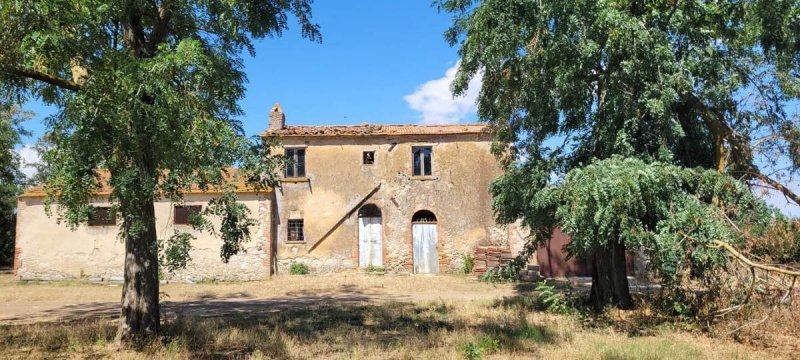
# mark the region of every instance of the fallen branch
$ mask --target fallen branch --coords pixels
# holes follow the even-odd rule
[[[772,266],[756,263],[752,261],[743,255],[730,245],[724,242],[717,240],[712,240],[712,243],[717,247],[724,249],[730,253],[740,261],[750,267],[759,269],[771,272],[775,272],[790,276],[796,277],[800,277],[800,271],[793,271]]]
[[[755,271],[757,269],[763,270],[767,272],[773,272],[789,276],[793,278],[790,286],[778,305],[786,299],[793,289],[798,277],[800,277],[800,271],[795,271],[758,263],[754,262],[742,254],[729,244],[718,240],[712,240],[712,247],[724,249],[749,268],[751,275],[751,282],[749,290],[744,300],[739,304],[714,312],[712,316],[720,317],[741,309],[750,302],[755,289],[755,285],[757,278]],[[695,241],[697,240],[685,233],[679,232],[687,240]],[[766,321],[766,318],[756,323],[757,324]],[[737,331],[746,326],[743,326],[733,331]],[[767,315],[767,319],[772,312],[772,311]]]

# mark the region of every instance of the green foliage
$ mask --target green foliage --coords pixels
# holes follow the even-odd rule
[[[319,27],[311,22],[310,0],[275,1],[125,1],[117,2],[68,0],[56,2],[12,2],[0,7],[0,94],[21,101],[33,97],[60,109],[47,120],[47,132],[43,140],[43,165],[48,170],[45,185],[47,206],[55,206],[59,219],[73,228],[87,221],[90,201],[104,180],[112,187],[110,200],[123,216],[120,235],[127,239],[153,236],[154,219],[147,209],[154,199],[165,197],[181,204],[186,189],[216,190],[223,194],[213,201],[207,214],[222,218],[222,226],[214,231],[223,238],[221,257],[225,260],[242,249],[242,242],[249,237],[248,226],[254,224],[241,204],[237,204],[230,183],[244,182],[259,192],[277,184],[277,173],[283,161],[270,153],[277,140],[246,137],[238,119],[242,112],[237,103],[244,95],[243,51],[254,55],[253,40],[280,35],[288,26],[288,16],[296,17],[304,37],[320,41]],[[108,179],[101,177],[98,169],[108,170]]]
[[[537,294],[537,301],[542,309],[547,311],[562,314],[570,313],[573,309],[565,295],[560,293],[556,292],[555,287],[549,284],[545,281],[541,281],[537,283],[535,290]]]
[[[471,360],[476,360],[481,359],[485,348],[480,347],[480,345],[470,342],[464,345],[463,352],[466,359]]]
[[[290,275],[305,275],[309,273],[309,269],[307,265],[303,263],[295,262],[290,265],[289,270]]]
[[[381,275],[385,273],[385,269],[383,267],[377,266],[370,264],[365,269],[366,273],[371,274]]]
[[[492,353],[501,349],[501,340],[493,336],[488,335],[480,337],[477,343],[469,342],[464,345],[462,353],[466,359],[481,359],[485,353]],[[530,328],[524,325],[522,332],[529,330]],[[529,338],[523,334],[522,338]]]
[[[466,253],[462,255],[463,262],[463,266],[462,270],[464,274],[471,274],[474,267],[474,259],[472,255],[468,253]]]
[[[189,253],[191,249],[191,241],[197,238],[187,232],[178,232],[177,229],[172,236],[165,240],[159,240],[158,244],[159,250],[159,264],[161,268],[165,269],[170,273],[185,268],[191,260],[191,257]]]
[[[649,163],[633,158],[611,157],[571,171],[561,183],[548,186],[531,202],[538,212],[549,212],[553,214],[554,225],[558,224],[573,238],[566,248],[572,256],[586,256],[609,245],[609,241],[619,241],[629,249],[640,249],[649,257],[651,269],[668,291],[680,294],[691,291],[686,280],[698,281],[710,287],[717,279],[712,275],[727,264],[728,256],[724,251],[713,245],[711,241],[720,241],[736,245],[744,244],[744,235],[737,229],[746,228],[755,234],[763,233],[770,225],[777,214],[758,199],[741,183],[726,175],[721,175],[712,170],[690,169],[663,163]]]
[[[454,22],[444,37],[459,48],[461,63],[452,88],[457,95],[466,92],[470,78],[482,73],[482,88],[478,98],[478,116],[493,125],[499,140],[498,152],[514,160],[523,154],[533,169],[566,171],[595,159],[617,154],[656,160],[672,159],[681,166],[714,166],[712,126],[720,117],[744,139],[772,134],[756,146],[732,150],[731,170],[743,171],[753,163],[754,153],[768,143],[770,151],[760,158],[773,165],[776,157],[788,161],[796,157],[798,121],[796,108],[790,104],[800,96],[800,79],[796,75],[800,40],[796,36],[800,4],[789,1],[651,1],[463,0],[437,0],[438,8],[454,15]]]
[[[21,187],[24,182],[24,176],[19,170],[21,163],[18,155],[14,148],[21,143],[21,136],[28,133],[21,127],[21,123],[29,119],[33,114],[25,112],[20,112],[18,106],[10,105],[0,98],[0,267],[13,265],[16,222],[16,215],[17,197],[21,191]]]
[[[711,238],[740,245],[743,240],[726,218],[730,217],[733,224],[752,226],[755,233],[762,232],[769,216],[740,183],[763,181],[762,166],[784,176],[798,175],[797,150],[800,146],[797,107],[792,105],[800,98],[800,79],[796,76],[800,51],[797,33],[800,6],[797,2],[671,1],[438,0],[439,9],[454,15],[452,27],[444,34],[450,43],[458,46],[461,60],[453,86],[455,96],[466,92],[472,78],[481,75],[482,87],[477,100],[479,118],[492,126],[497,140],[493,148],[507,169],[491,186],[497,218],[506,224],[521,219],[536,243],[548,238],[553,228],[560,224],[573,239],[569,249],[574,255],[588,254],[614,244],[643,249],[652,255],[654,268],[673,287],[683,273],[705,282],[704,274],[725,262],[719,250],[707,247]],[[513,278],[517,269],[493,271],[492,277]],[[699,169],[716,169],[721,163],[729,178]],[[709,206],[716,196],[724,206],[721,210]],[[528,250],[511,265],[518,268]],[[612,160],[617,155],[631,160]]]

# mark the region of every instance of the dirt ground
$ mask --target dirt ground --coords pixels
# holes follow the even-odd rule
[[[650,335],[634,335],[607,327],[587,325],[583,318],[539,311],[530,305],[533,284],[488,284],[460,275],[417,276],[354,274],[308,276],[284,276],[264,281],[236,283],[162,284],[161,291],[163,337],[142,352],[119,349],[113,342],[119,312],[120,284],[96,284],[79,281],[43,282],[16,282],[10,274],[0,274],[0,358],[19,359],[46,358],[177,359],[193,358],[278,359],[458,359],[471,358],[504,359],[537,358],[577,359],[765,359],[792,358],[794,353],[738,344],[730,339],[712,338],[700,333],[668,328],[661,329]]]
[[[283,276],[268,280],[253,282],[189,283],[163,283],[160,288],[163,313],[167,317],[186,312],[196,315],[223,315],[227,313],[241,313],[268,312],[288,306],[305,305],[323,305],[329,303],[354,304],[393,301],[415,302],[430,301],[476,301],[494,299],[510,296],[526,288],[507,284],[488,284],[472,280],[468,277],[451,275],[431,276],[348,274],[329,275]],[[101,284],[78,281],[32,282],[16,282],[11,274],[0,274],[0,324],[30,323],[43,321],[79,319],[89,315],[96,317],[114,316],[118,313],[121,290],[120,284]]]

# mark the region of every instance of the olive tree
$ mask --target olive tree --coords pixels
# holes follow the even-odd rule
[[[253,40],[280,35],[287,28],[290,17],[296,18],[304,37],[314,41],[321,40],[318,26],[311,22],[311,0],[261,0],[243,1],[221,0],[159,0],[137,1],[58,0],[54,1],[12,0],[0,4],[0,90],[21,100],[33,98],[58,107],[58,113],[48,118],[46,140],[50,146],[43,156],[50,173],[45,185],[49,204],[55,205],[59,219],[72,226],[87,222],[92,195],[101,185],[100,169],[108,170],[113,209],[121,215],[120,237],[125,241],[124,280],[119,341],[146,339],[159,331],[160,324],[158,271],[159,265],[153,201],[163,197],[179,203],[188,188],[221,189],[224,195],[214,201],[211,212],[222,217],[223,260],[237,252],[247,236],[248,215],[242,204],[237,203],[230,179],[242,176],[251,185],[262,189],[275,183],[274,168],[281,162],[269,155],[269,142],[246,138],[236,116],[243,114],[236,102],[244,95],[245,76],[241,56],[244,50],[254,55]],[[171,242],[180,249],[168,254],[186,254],[186,237],[179,234]],[[225,170],[234,164],[241,170],[231,173]]]

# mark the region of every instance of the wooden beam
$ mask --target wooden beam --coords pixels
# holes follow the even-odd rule
[[[327,238],[348,218],[356,211],[373,195],[380,189],[381,185],[380,183],[362,198],[359,202],[346,212],[344,216],[337,221],[325,234],[310,247],[307,253],[311,253],[315,248]]]

